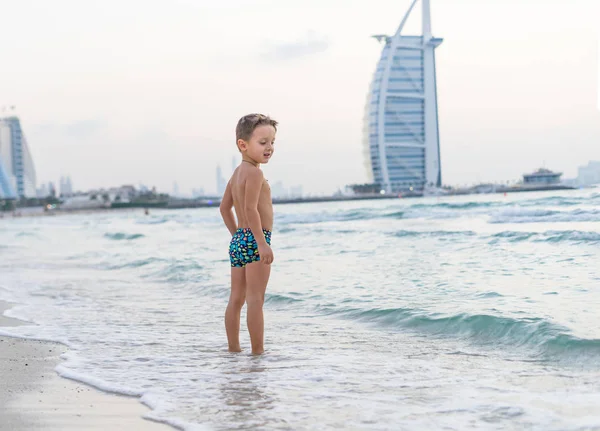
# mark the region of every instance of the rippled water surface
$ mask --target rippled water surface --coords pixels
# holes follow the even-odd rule
[[[13,335],[58,340],[72,347],[59,372],[103,389],[137,395],[154,410],[148,415],[185,429],[471,429],[600,430],[600,192],[592,191],[372,201],[277,206],[273,243],[275,259],[265,307],[267,353],[261,357],[251,357],[243,319],[242,354],[227,354],[223,318],[229,290],[228,235],[215,208],[176,211],[128,212],[0,220],[0,298],[18,303],[8,314],[37,324],[0,330]]]

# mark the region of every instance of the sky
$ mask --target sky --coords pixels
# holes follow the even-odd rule
[[[362,121],[368,88],[382,48],[371,34],[394,34],[411,0],[226,0],[214,1],[196,0],[0,0],[0,106],[16,105],[36,166],[38,182],[58,181],[61,175],[70,175],[76,190],[125,184],[156,186],[160,191],[171,192],[175,181],[183,194],[197,187],[215,193],[217,164],[229,176],[233,157],[240,158],[235,145],[235,125],[241,116],[254,111],[269,114],[280,122],[275,155],[264,169],[268,180],[290,186],[302,185],[306,194],[330,193],[348,184],[366,182],[362,152]],[[522,174],[543,166],[563,172],[565,177],[576,177],[578,166],[600,159],[600,0],[431,0],[433,35],[445,39],[436,52],[440,139],[443,183],[453,185],[520,179]],[[419,6],[407,23],[405,35],[420,32]]]

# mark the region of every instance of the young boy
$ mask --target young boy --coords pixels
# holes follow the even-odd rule
[[[236,128],[236,137],[238,149],[242,155],[242,161],[236,169],[227,185],[220,207],[220,211],[224,221],[232,236],[229,249],[231,268],[231,293],[225,315],[225,324],[230,352],[240,352],[239,334],[241,308],[247,303],[247,324],[251,340],[252,354],[262,354],[264,350],[263,338],[264,334],[263,306],[266,287],[269,280],[271,265],[274,259],[270,244],[273,221],[273,213],[270,188],[260,169],[260,164],[267,163],[273,154],[278,122],[263,114],[249,114],[240,119]],[[235,208],[235,216],[231,208]]]

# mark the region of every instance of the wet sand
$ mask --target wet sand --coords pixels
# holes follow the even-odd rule
[[[0,431],[59,430],[143,430],[156,431],[174,429],[166,425],[143,419],[142,415],[149,411],[137,398],[110,394],[59,376],[54,369],[61,362],[60,355],[68,350],[65,346],[55,343],[29,340],[0,336],[0,374],[2,381],[0,388]],[[0,301],[0,327],[20,325],[21,321],[3,316],[4,309],[10,308],[10,304]]]

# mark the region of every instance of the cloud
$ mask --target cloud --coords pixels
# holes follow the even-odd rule
[[[325,51],[329,48],[330,44],[326,37],[317,35],[312,32],[310,32],[302,38],[292,42],[276,44],[272,44],[262,56],[266,61],[287,61],[320,53]]]

